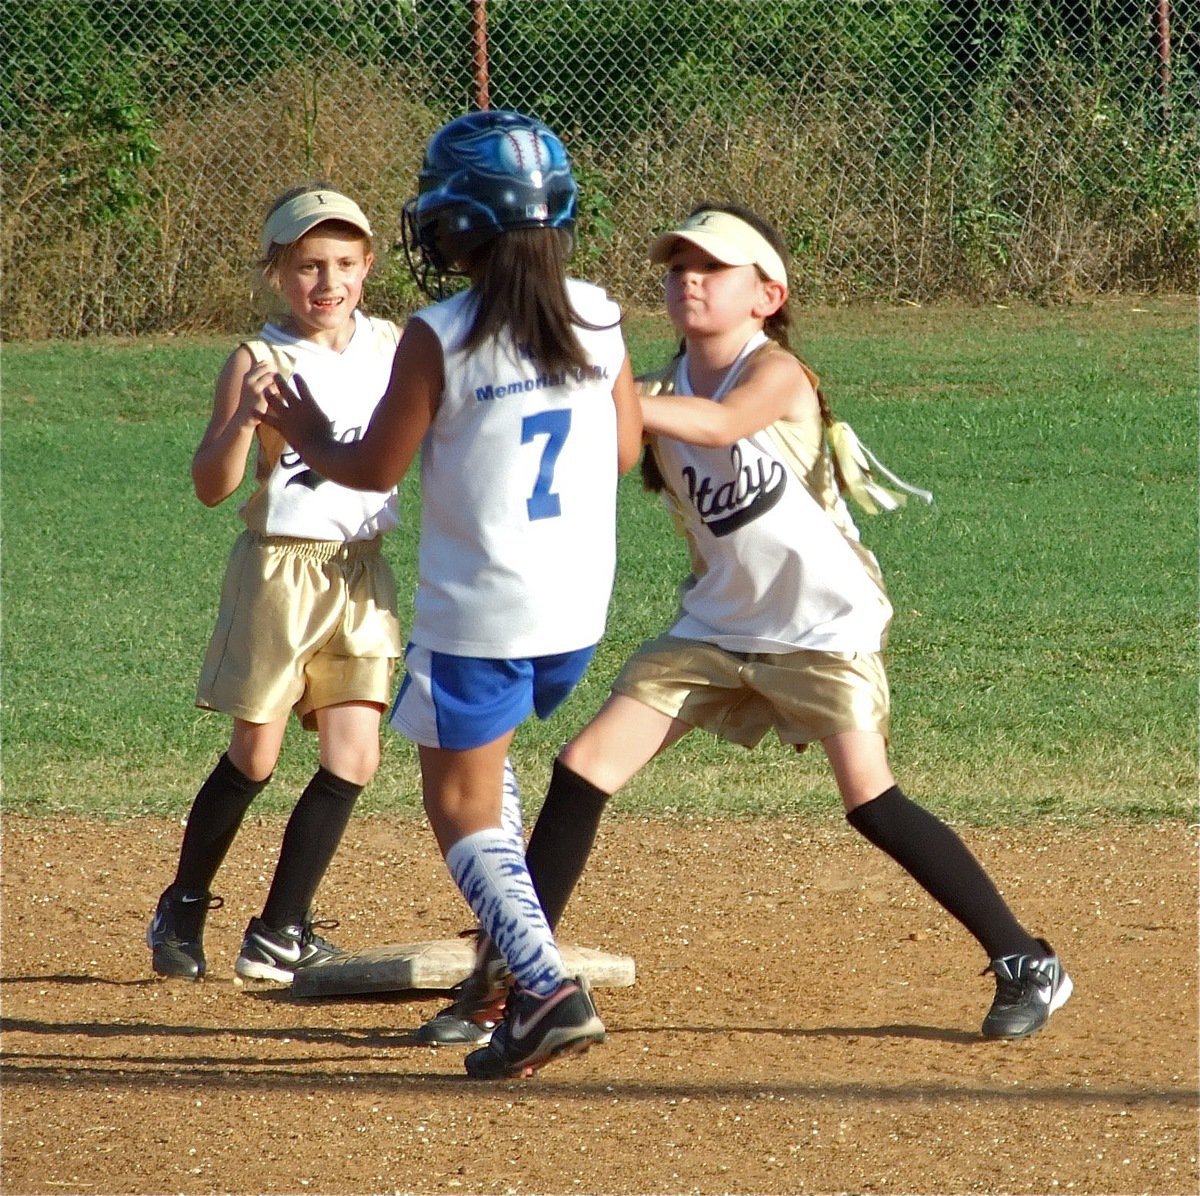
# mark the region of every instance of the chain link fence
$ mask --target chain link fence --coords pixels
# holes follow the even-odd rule
[[[481,103],[530,111],[562,133],[583,190],[578,273],[605,284],[628,308],[657,305],[659,282],[643,259],[647,238],[702,199],[738,199],[763,213],[784,232],[795,256],[793,292],[799,301],[1056,298],[1118,290],[1194,290],[1197,282],[1197,165],[1200,161],[1200,0],[394,0],[6,0],[0,12],[3,199],[1,335],[10,340],[200,329],[241,332],[255,321],[250,279],[261,216],[274,194],[295,182],[324,177],[359,199],[377,227],[381,260],[367,294],[371,309],[401,318],[418,300],[393,241],[428,135],[444,121]]]

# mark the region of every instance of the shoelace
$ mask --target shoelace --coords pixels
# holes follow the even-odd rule
[[[340,922],[335,919],[322,919],[309,921],[304,924],[303,932],[301,941],[303,945],[313,945],[324,950],[337,950],[334,946],[318,934],[314,933],[316,929],[331,930],[338,928]]]
[[[1018,1003],[1023,996],[1028,980],[1014,980],[997,977],[997,997],[1000,1003],[1008,1005]]]
[[[508,986],[503,977],[492,980],[473,971],[468,976],[451,987],[450,992],[454,1001],[443,1012],[468,1020],[494,1022],[501,1019],[508,994]]]
[[[1014,976],[1005,976],[998,971],[996,965],[999,961],[990,962],[980,975],[992,974],[996,977],[997,987],[997,999],[1004,1004],[1015,1004],[1023,997],[1027,985],[1032,984],[1042,988],[1048,987],[1051,982],[1051,978],[1042,967],[1038,966],[1038,961],[1025,959],[1020,961],[1016,967]]]

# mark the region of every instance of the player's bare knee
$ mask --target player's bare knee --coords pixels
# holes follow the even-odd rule
[[[556,759],[578,776],[606,792],[613,792],[614,788],[605,782],[609,779],[606,775],[604,752],[595,750],[586,740],[577,739],[567,744],[560,752]]]
[[[262,782],[270,778],[278,758],[278,751],[264,745],[250,745],[233,743],[226,753],[229,760],[240,773],[249,780],[255,782]]]
[[[328,771],[353,784],[365,786],[372,780],[380,764],[381,753],[377,739],[357,744],[340,744],[335,747],[322,749],[320,762]]]

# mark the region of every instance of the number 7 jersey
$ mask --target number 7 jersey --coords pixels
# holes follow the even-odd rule
[[[465,354],[460,347],[474,308],[471,290],[415,313],[439,338],[444,360],[444,393],[421,449],[422,519],[412,643],[447,654],[496,658],[544,656],[594,645],[603,633],[614,577],[617,468],[616,410],[611,394],[625,356],[619,309],[599,287],[569,279],[567,292],[577,317],[599,329],[575,327],[591,366],[585,371],[554,374],[542,368],[504,336]]]

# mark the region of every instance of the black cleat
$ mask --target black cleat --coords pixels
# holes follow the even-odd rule
[[[345,954],[342,950],[314,933],[314,927],[325,929],[338,926],[336,921],[306,921],[276,929],[271,928],[258,917],[250,919],[234,969],[237,975],[247,979],[268,980],[290,984],[297,969],[312,966]]]
[[[1031,1034],[1043,1027],[1053,1013],[1064,1005],[1071,995],[1074,985],[1050,945],[1039,939],[1044,955],[1011,955],[992,960],[983,973],[992,972],[996,979],[996,995],[982,1026],[982,1033],[985,1038],[997,1039],[1018,1038]]]
[[[223,899],[206,892],[188,891],[171,884],[161,895],[147,930],[147,944],[152,950],[152,968],[158,975],[196,980],[206,973],[206,963],[202,940],[207,911],[222,907]]]
[[[499,961],[499,966],[482,971],[474,971],[450,991],[454,994],[453,1002],[419,1027],[413,1034],[414,1041],[426,1045],[486,1045],[498,1023],[502,1020],[509,989],[509,977],[503,961]]]
[[[499,1079],[529,1076],[556,1057],[564,1053],[579,1054],[586,1052],[592,1044],[605,1042],[606,1034],[583,978],[562,981],[553,993],[544,998],[514,987],[507,1002],[504,1019],[496,1028],[488,1045],[467,1054],[465,1064],[468,1075],[479,1079]]]

